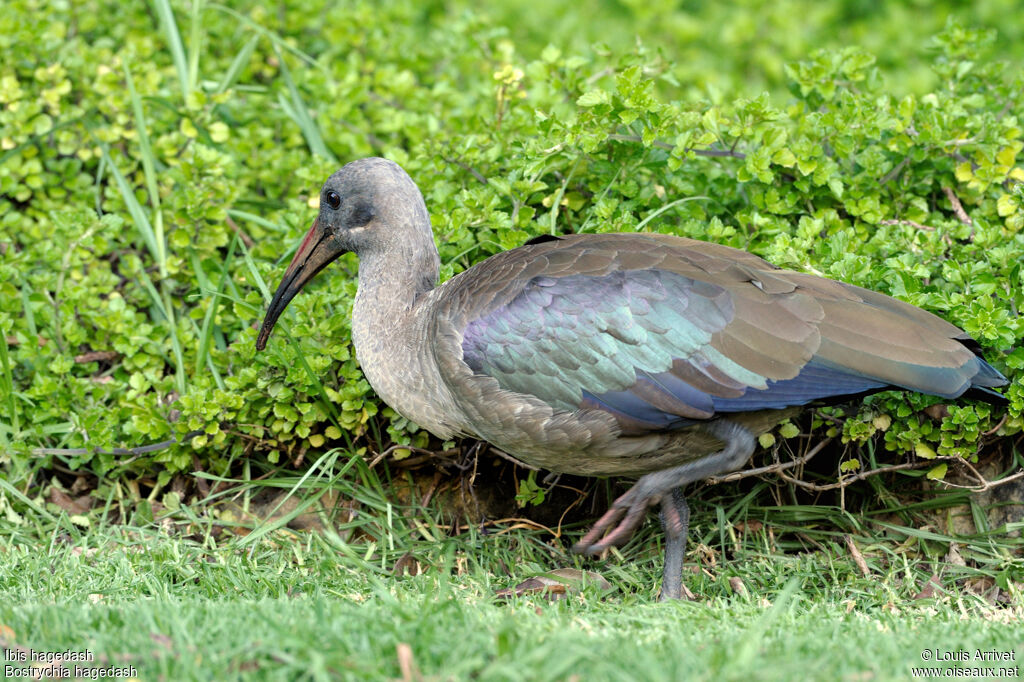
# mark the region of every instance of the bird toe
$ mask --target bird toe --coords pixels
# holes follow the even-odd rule
[[[621,546],[628,541],[644,518],[649,507],[659,501],[660,496],[636,495],[635,487],[616,500],[609,509],[580,540],[573,547],[573,552],[592,556],[600,554],[613,546]]]

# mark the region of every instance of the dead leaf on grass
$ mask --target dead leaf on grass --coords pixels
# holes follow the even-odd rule
[[[519,597],[529,595],[540,595],[549,600],[553,601],[567,598],[568,595],[580,592],[585,586],[590,585],[597,587],[603,593],[612,591],[613,587],[604,577],[597,573],[569,568],[558,569],[527,579],[514,587],[498,590],[494,595],[500,599],[508,599],[514,596]]]
[[[392,572],[397,578],[405,575],[414,576],[418,575],[421,571],[418,560],[412,554],[406,553],[397,560],[392,568]]]
[[[916,600],[935,598],[937,588],[941,594],[943,592],[938,574],[933,574],[929,579],[927,583],[921,591],[913,597]]]
[[[871,572],[863,556],[857,547],[849,533],[844,535],[844,540],[854,562],[864,577],[869,578],[871,577]]]
[[[120,353],[108,350],[106,351],[101,350],[99,351],[93,350],[75,356],[74,361],[80,364],[92,362],[111,362],[120,358]]]
[[[83,515],[91,509],[92,503],[92,498],[88,495],[84,495],[76,498],[72,498],[67,494],[54,485],[50,487],[49,496],[49,501],[56,505],[66,512],[70,515]]]
[[[415,662],[411,646],[407,643],[401,642],[396,645],[396,653],[403,682],[422,682],[423,676]]]
[[[732,591],[739,596],[747,596],[748,594],[747,588],[741,578],[735,576],[728,578],[728,582]]]

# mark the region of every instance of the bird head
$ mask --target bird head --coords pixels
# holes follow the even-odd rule
[[[257,350],[263,350],[276,321],[292,299],[321,270],[341,255],[350,252],[363,256],[385,251],[407,237],[401,232],[417,222],[404,214],[418,209],[426,217],[426,211],[418,189],[402,168],[393,162],[382,158],[367,158],[349,163],[327,179],[320,192],[319,213],[301,243],[285,273],[270,303],[256,343]],[[410,201],[410,191],[419,201]]]

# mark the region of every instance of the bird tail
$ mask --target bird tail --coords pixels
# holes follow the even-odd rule
[[[1004,386],[1009,383],[1006,377],[986,361],[975,350],[977,361],[977,372],[971,379],[971,385],[964,394],[967,397],[981,400],[998,405],[1005,405],[1009,402],[1003,394],[991,389]]]
[[[964,392],[964,397],[980,400],[987,402],[994,405],[1006,405],[1010,402],[1004,395],[990,388],[982,386],[973,386]]]

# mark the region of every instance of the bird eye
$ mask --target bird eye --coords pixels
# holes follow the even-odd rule
[[[341,198],[337,192],[330,190],[325,193],[325,201],[332,209],[337,210],[340,206],[341,202]]]

